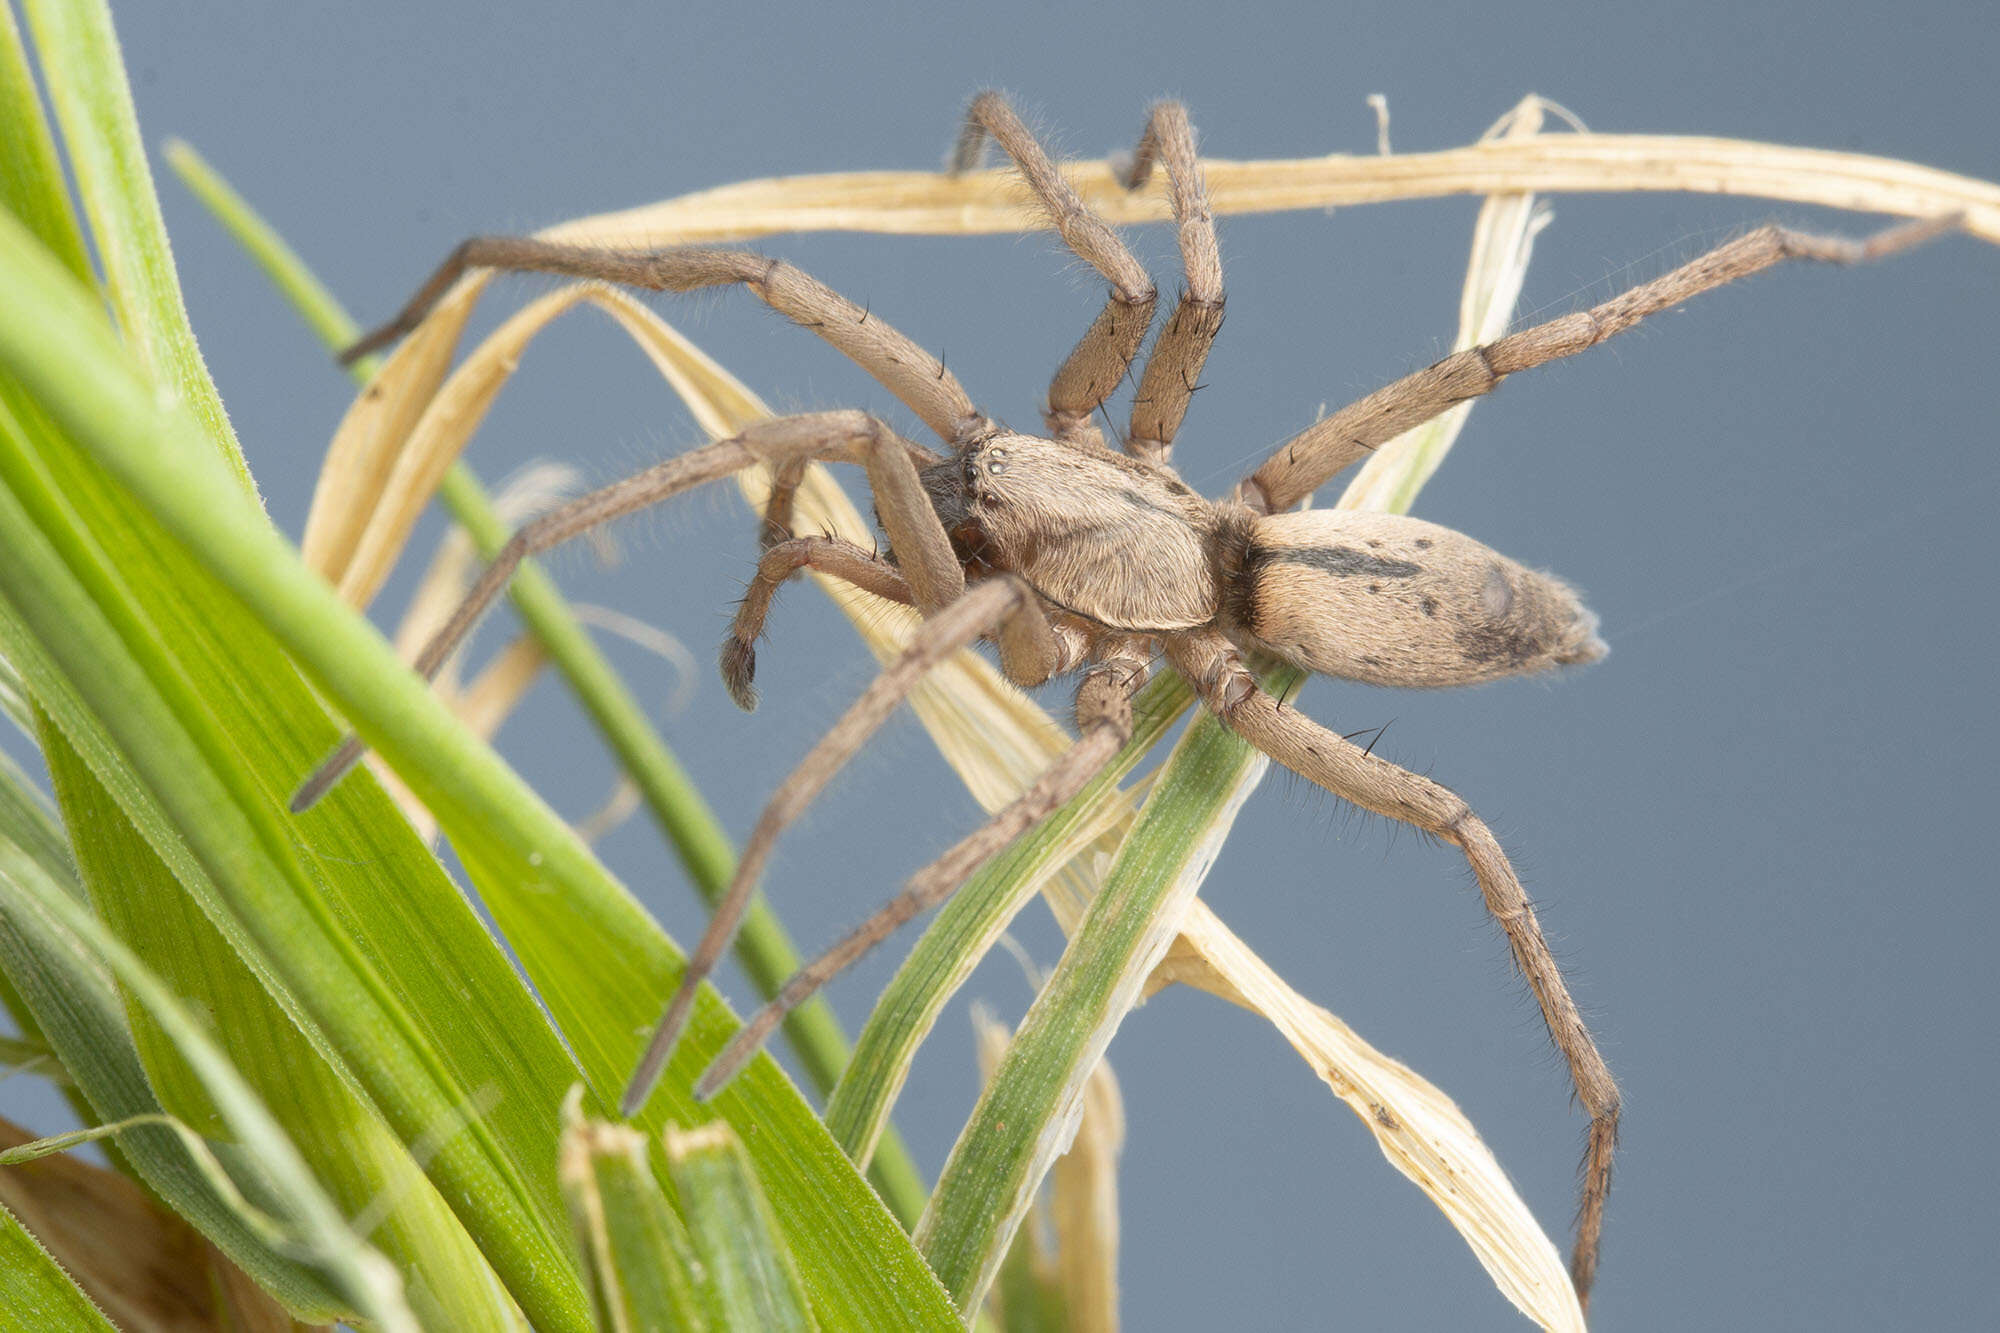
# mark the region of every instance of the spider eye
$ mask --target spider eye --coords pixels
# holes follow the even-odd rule
[[[1006,464],[998,461],[990,461],[987,465],[987,471],[993,475],[1000,475],[1006,471]]]

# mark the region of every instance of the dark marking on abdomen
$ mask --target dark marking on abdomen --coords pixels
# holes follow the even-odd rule
[[[1468,660],[1482,664],[1499,663],[1516,669],[1551,649],[1547,634],[1537,634],[1532,627],[1516,627],[1501,623],[1488,623],[1460,627],[1453,636]]]
[[[1278,547],[1259,547],[1258,554],[1270,561],[1299,564],[1339,577],[1363,575],[1381,578],[1410,578],[1423,572],[1422,566],[1411,562],[1381,557],[1348,547]]]

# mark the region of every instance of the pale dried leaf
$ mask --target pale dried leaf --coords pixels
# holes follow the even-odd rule
[[[700,675],[700,668],[694,655],[680,639],[659,627],[613,608],[587,603],[574,603],[570,609],[579,623],[614,634],[662,659],[672,667],[676,681],[666,700],[665,713],[673,717],[684,711],[691,701]]]
[[[1580,133],[1494,140],[1435,152],[1244,161],[1202,158],[1212,209],[1218,215],[1280,212],[1467,194],[1668,191],[1748,196],[1918,218],[1963,213],[1967,232],[2000,244],[2000,185],[1904,161],[1860,154],[1710,137]],[[540,233],[550,238],[618,247],[749,240],[771,234],[833,230],[898,234],[965,235],[1038,230],[1046,221],[1023,197],[1011,173],[996,169],[953,178],[931,171],[867,171],[768,178],[732,184],[626,210],[577,219]],[[1171,217],[1162,183],[1128,194],[1106,160],[1064,162],[1061,169],[1087,203],[1115,224],[1163,222]]]
[[[1582,1330],[1586,1326],[1564,1262],[1471,1124],[1445,1094],[1405,1066],[1374,1049],[1335,1016],[1301,997],[1198,900],[1182,921],[1181,936],[1154,981],[1178,981],[1207,990],[1264,1016],[1368,1127],[1386,1157],[1445,1213],[1508,1299],[1547,1330]]]
[[[536,299],[509,318],[468,356],[433,393],[423,395],[422,410],[399,445],[369,457],[389,463],[379,482],[379,493],[337,583],[343,599],[356,606],[366,606],[389,574],[429,500],[516,369],[523,349],[550,321],[600,290],[589,286],[570,285]],[[361,397],[365,401],[404,357],[401,348]],[[416,385],[406,399],[392,385],[382,395],[406,407],[417,402]],[[386,426],[370,440],[387,443],[392,431]]]
[[[593,845],[630,818],[642,806],[643,796],[636,783],[621,773],[601,807],[575,823],[577,837],[587,845]]]
[[[1038,1194],[1012,1240],[1007,1263],[1025,1262],[1036,1286],[1045,1290],[1053,1290],[1059,1281],[1055,1257],[1055,1228],[1046,1192]],[[983,1001],[973,1001],[969,1012],[974,1034],[975,1052],[982,1088],[992,1082],[1014,1036],[1013,1030],[998,1018]],[[1003,1289],[1007,1286],[1005,1278],[988,1290],[987,1303],[989,1310],[997,1309],[1002,1325],[1008,1326]],[[1026,1247],[1025,1261],[1018,1251]]]
[[[1467,275],[1462,291],[1459,328],[1454,351],[1492,340],[1507,332],[1519,297],[1536,236],[1553,218],[1530,192],[1490,195],[1483,203],[1475,227]],[[1403,512],[1442,462],[1475,404],[1468,399],[1419,427],[1379,447],[1363,464],[1340,498],[1339,507]],[[1543,99],[1529,95],[1489,130],[1486,141],[1538,135],[1544,120]]]
[[[1098,1061],[1085,1086],[1082,1113],[1070,1148],[1053,1166],[1050,1177],[1051,1211],[1056,1240],[1056,1263],[1071,1333],[1116,1333],[1118,1326],[1118,1276],[1119,1230],[1117,1164],[1124,1140],[1125,1124],[1122,1098],[1109,1060]]]
[[[386,487],[406,441],[442,383],[466,321],[490,274],[480,273],[460,284],[411,335],[404,339],[377,374],[351,404],[327,449],[300,546],[307,565],[341,587],[364,531],[377,507],[387,501]]]
[[[459,718],[479,736],[490,739],[517,706],[548,661],[546,652],[532,635],[522,634],[514,639],[483,668],[461,692],[453,707]]]

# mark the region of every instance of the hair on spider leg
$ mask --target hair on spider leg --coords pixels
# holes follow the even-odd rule
[[[1691,228],[1638,254],[1621,259],[1599,254],[1595,266],[1600,272],[1598,277],[1574,280],[1569,289],[1517,310],[1504,329],[1507,334],[1585,308],[1682,267],[1689,261],[1745,237],[1763,227],[1779,225],[1775,214],[1762,219]],[[1622,355],[1624,348],[1614,345],[1613,352]]]
[[[1097,413],[1103,418],[1105,436],[1121,450],[1125,448],[1126,442],[1123,437],[1110,414],[1107,403],[1100,403],[1097,408]]]
[[[1379,741],[1396,719],[1392,718],[1375,728],[1364,728],[1342,735],[1343,740],[1351,741],[1358,736],[1367,734],[1372,737],[1363,752],[1363,758],[1369,757]]]

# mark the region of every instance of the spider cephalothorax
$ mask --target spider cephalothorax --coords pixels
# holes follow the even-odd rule
[[[924,473],[927,494],[967,564],[1021,575],[1050,608],[1106,629],[1151,633],[1188,629],[1215,621],[1219,601],[1214,554],[1217,521],[1212,506],[1168,470],[1110,450],[1092,440],[1055,441],[1011,432],[995,432]]]
[[[1910,223],[1859,242],[1763,227],[1607,302],[1454,354],[1319,420],[1282,444],[1224,500],[1204,500],[1171,471],[1171,447],[1223,317],[1221,268],[1192,131],[1177,103],[1154,107],[1123,182],[1137,189],[1163,161],[1188,285],[1143,363],[1121,452],[1106,446],[1092,418],[1134,369],[1156,308],[1156,287],[1113,230],[1085,206],[1002,97],[986,92],[971,104],[954,169],[976,166],[989,136],[1009,153],[1066,243],[1110,282],[1107,303],[1050,383],[1045,438],[1004,430],[982,414],[945,365],[884,321],[779,259],[720,249],[605,250],[534,239],[478,238],[460,245],[396,319],[347,350],[350,359],[408,332],[468,267],[536,270],[675,291],[738,284],[851,357],[936,432],[950,452],[935,455],[860,411],[773,418],[569,503],[519,531],[415,664],[433,674],[525,557],[670,496],[759,464],[773,472],[760,561],[722,650],[723,677],[739,704],[753,703],[754,649],[778,586],[804,568],[916,608],[925,621],[911,643],[774,793],[627,1093],[628,1114],[645,1100],[704,980],[737,930],[777,836],[931,667],[962,646],[990,638],[1010,679],[1029,686],[1077,670],[1077,741],[1027,792],[912,878],[900,895],[797,976],[743,1028],[696,1087],[705,1096],[742,1065],[790,1009],[902,922],[944,898],[983,862],[1078,793],[1132,736],[1131,697],[1160,657],[1240,736],[1326,791],[1460,848],[1531,989],[1590,1120],[1571,1273],[1586,1297],[1594,1272],[1618,1123],[1619,1095],[1546,944],[1530,901],[1491,831],[1455,793],[1357,746],[1268,695],[1243,663],[1245,653],[1268,653],[1310,671],[1389,686],[1454,686],[1596,660],[1604,652],[1593,618],[1567,586],[1436,524],[1381,513],[1298,509],[1319,486],[1381,444],[1518,372],[1583,350],[1697,294],[1791,257],[1846,263],[1878,257],[1938,233],[1953,220]],[[864,467],[892,557],[832,538],[791,534],[791,498],[813,460]],[[351,739],[298,792],[293,808],[309,806],[362,752]]]

